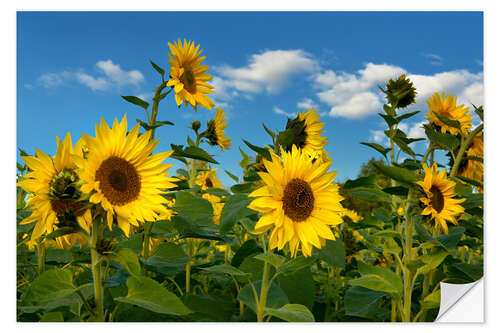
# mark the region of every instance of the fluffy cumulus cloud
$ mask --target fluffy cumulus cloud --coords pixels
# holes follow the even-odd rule
[[[264,91],[271,94],[279,92],[285,87],[292,77],[301,74],[314,72],[318,70],[318,62],[308,53],[302,50],[271,50],[257,54],[251,55],[247,65],[242,67],[234,67],[226,65],[215,67],[216,77],[213,81],[214,86],[223,86],[223,93],[217,92],[219,99],[223,98],[230,99],[235,93],[256,94]]]
[[[289,113],[280,108],[275,106],[273,109],[274,113],[281,115],[283,115],[289,118],[295,118],[297,114],[298,113],[293,112]]]
[[[383,86],[386,81],[408,72],[402,68],[394,65],[369,63],[355,73],[337,72],[330,69],[318,73],[314,78],[314,86],[317,90],[317,98],[330,108],[329,115],[333,117],[342,117],[354,119],[359,119],[376,113],[380,111],[384,102],[384,95],[379,91],[378,86]],[[424,75],[408,73],[408,76],[417,89],[416,105],[411,109],[426,110],[426,101],[433,93],[445,91],[458,97],[458,103],[468,105],[472,104],[479,105],[483,103],[483,73],[472,73],[466,70],[457,70],[430,75]]]
[[[314,102],[311,98],[304,98],[297,103],[297,108],[301,110],[305,109],[308,110],[312,108],[318,109],[318,104]]]
[[[96,63],[96,67],[98,74],[92,75],[83,70],[73,72],[69,71],[65,71],[57,73],[47,73],[40,76],[37,80],[38,84],[46,88],[50,88],[59,86],[65,83],[73,81],[86,86],[95,91],[103,91],[108,90],[114,87],[119,87],[127,85],[132,85],[137,86],[144,81],[144,76],[139,70],[130,70],[128,71],[121,68],[121,66],[108,59],[99,61]]]

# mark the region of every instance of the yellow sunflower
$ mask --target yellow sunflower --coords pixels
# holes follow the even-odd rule
[[[455,194],[454,189],[456,183],[446,178],[446,169],[439,172],[436,162],[430,167],[423,165],[425,173],[424,180],[416,183],[422,187],[424,193],[420,200],[425,207],[422,212],[422,215],[430,215],[430,219],[434,223],[434,227],[442,229],[444,233],[448,233],[447,221],[457,225],[458,223],[455,217],[464,212],[464,208],[460,204],[467,199],[454,199]]]
[[[205,71],[210,67],[207,65],[201,65],[201,63],[206,57],[200,55],[204,50],[199,51],[199,45],[195,47],[193,40],[187,43],[185,39],[183,45],[179,38],[178,42],[174,42],[174,44],[168,43],[171,53],[169,53],[170,73],[170,79],[166,85],[174,87],[176,103],[180,106],[184,100],[186,107],[188,103],[196,110],[198,105],[211,110],[214,106],[214,102],[205,95],[213,92],[213,87],[207,83],[213,77]]]
[[[27,198],[27,205],[31,210],[31,215],[23,220],[21,224],[36,223],[31,236],[31,245],[43,235],[51,233],[58,228],[58,223],[70,223],[75,220],[88,233],[92,218],[90,210],[85,207],[77,187],[78,177],[75,171],[76,165],[72,157],[76,155],[81,156],[83,140],[79,140],[74,149],[69,131],[62,143],[56,136],[57,150],[54,159],[36,148],[36,156],[22,156],[23,160],[32,171],[25,175],[24,179],[16,184],[31,194]],[[73,243],[82,237],[66,235],[56,239],[59,245]]]
[[[464,159],[460,164],[458,171],[458,175],[483,183],[483,163],[479,161],[468,159]],[[483,147],[483,140],[479,137],[475,137],[473,140],[471,145],[467,151],[466,154],[467,157],[471,157],[484,158]]]
[[[443,92],[441,97],[437,92],[427,100],[430,112],[425,114],[429,121],[440,127],[442,133],[448,132],[453,135],[459,134],[459,129],[451,127],[445,124],[440,120],[436,116],[433,112],[459,122],[463,133],[467,132],[472,126],[471,121],[472,115],[468,114],[469,107],[464,108],[464,105],[457,106],[457,97],[450,94],[445,98],[445,92]]]
[[[213,220],[214,224],[219,225],[220,221],[221,213],[224,206],[224,203],[220,202],[221,198],[215,195],[209,194],[210,193],[205,193],[201,196],[210,202],[212,206],[213,210]]]
[[[128,238],[130,230],[130,225],[138,226],[138,222],[154,221],[170,214],[166,205],[168,201],[162,195],[165,189],[173,188],[175,179],[167,177],[169,173],[166,172],[172,165],[160,163],[171,155],[173,151],[151,154],[160,140],[151,140],[151,130],[139,136],[139,123],[127,134],[127,120],[125,115],[120,123],[115,119],[112,129],[102,118],[100,126],[96,125],[96,138],[83,134],[89,150],[89,152],[86,159],[76,157],[75,161],[79,168],[79,176],[85,183],[81,188],[82,192],[90,195],[90,202],[101,205],[106,212],[107,226],[111,229],[115,215],[118,226]]]
[[[220,181],[217,177],[217,169],[211,169],[213,170],[204,171],[200,172],[197,178],[196,183],[196,184],[201,186],[202,190],[205,190],[209,188],[223,188]]]
[[[342,216],[346,211],[339,202],[344,199],[338,194],[338,185],[333,182],[337,172],[327,172],[332,163],[325,163],[313,162],[306,153],[294,145],[289,153],[281,149],[281,157],[271,152],[272,161],[264,161],[267,172],[258,173],[265,185],[252,192],[249,196],[256,197],[248,207],[263,214],[255,226],[255,233],[263,233],[273,228],[269,242],[270,249],[276,248],[281,249],[288,243],[292,256],[295,257],[300,244],[304,256],[310,256],[312,252],[312,247],[321,248],[325,243],[325,239],[335,239],[329,225],[337,225],[343,222]]]
[[[201,135],[204,136],[208,139],[210,144],[214,146],[217,145],[222,149],[227,149],[231,146],[231,142],[230,138],[226,137],[224,129],[227,127],[227,121],[225,121],[225,114],[223,109],[217,107],[215,119],[209,121],[207,125],[207,131]]]
[[[297,117],[294,119],[289,119],[286,126],[286,130],[293,130],[293,140],[289,145],[284,147],[286,151],[290,151],[293,145],[295,145],[312,156],[310,157],[317,157],[322,156],[324,159],[329,157],[323,155],[324,148],[328,143],[327,138],[320,136],[324,131],[323,129],[324,123],[319,121],[319,116],[314,108],[311,108],[310,110],[297,113]]]

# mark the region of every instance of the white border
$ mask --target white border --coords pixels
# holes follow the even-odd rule
[[[150,328],[164,330],[191,329],[206,332],[234,331],[253,332],[257,329],[271,330],[282,329],[297,331],[307,329],[330,331],[336,330],[371,329],[376,325],[383,325],[383,330],[389,332],[398,332],[402,329],[413,331],[432,330],[447,328],[457,332],[491,328],[498,323],[498,300],[495,307],[495,299],[498,294],[500,277],[498,265],[492,264],[498,260],[498,237],[500,237],[500,223],[496,209],[498,177],[497,157],[500,138],[498,115],[500,108],[498,101],[499,77],[498,65],[500,57],[498,49],[498,36],[500,18],[495,6],[495,1],[464,1],[460,0],[450,1],[423,0],[407,2],[397,0],[324,2],[315,0],[299,1],[293,0],[281,3],[267,0],[254,0],[250,2],[240,2],[227,0],[195,1],[136,1],[124,0],[116,2],[98,0],[76,1],[48,0],[42,1],[2,1],[0,15],[2,49],[1,56],[1,90],[2,126],[0,132],[2,141],[2,172],[0,172],[2,189],[2,217],[3,228],[0,229],[4,235],[1,242],[3,258],[1,278],[2,296],[1,321],[5,330],[54,331],[70,330],[76,332],[92,330],[117,329],[121,331],[135,331],[146,325]],[[336,323],[324,324],[279,324],[265,325],[236,323],[230,324],[197,324],[193,323],[181,324],[168,323],[158,324],[115,324],[111,325],[97,324],[15,324],[15,317],[15,242],[14,238],[15,232],[14,164],[16,145],[16,14],[17,10],[37,11],[64,10],[106,11],[111,10],[127,11],[192,10],[222,11],[235,10],[239,11],[254,10],[320,11],[327,10],[340,11],[353,10],[374,11],[391,10],[421,11],[460,10],[475,11],[484,9],[485,27],[485,104],[487,124],[485,129],[486,141],[485,147],[486,177],[485,228],[486,260],[485,264],[487,289],[485,325],[463,324],[418,324],[414,325],[373,323],[367,324]]]

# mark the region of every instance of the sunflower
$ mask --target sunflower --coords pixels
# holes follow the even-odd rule
[[[220,181],[217,177],[217,169],[211,169],[213,170],[204,171],[200,172],[200,173],[197,178],[196,183],[196,184],[201,186],[202,190],[206,190],[209,188],[223,188]]]
[[[316,157],[322,155],[324,146],[328,143],[327,138],[320,136],[324,131],[323,129],[324,123],[319,121],[319,116],[314,108],[312,108],[308,111],[298,112],[295,119],[289,119],[286,126],[286,131],[292,131],[293,140],[288,145],[284,145],[285,151],[290,151],[293,145],[295,145],[312,156]]]
[[[206,81],[212,80],[212,75],[205,73],[209,66],[200,64],[206,58],[201,56],[203,50],[199,51],[199,45],[195,47],[194,42],[184,40],[184,44],[179,40],[173,44],[168,43],[171,53],[169,53],[169,62],[171,66],[170,71],[170,79],[167,83],[167,86],[173,86],[175,93],[175,99],[178,106],[184,101],[186,107],[188,103],[196,110],[198,105],[211,110],[214,106],[214,102],[205,95],[213,92],[213,87]]]
[[[171,155],[173,151],[151,154],[160,140],[151,140],[151,130],[139,136],[139,123],[127,134],[127,120],[125,115],[120,123],[115,119],[112,129],[102,118],[100,126],[96,125],[96,138],[83,134],[89,150],[89,152],[86,159],[76,157],[75,161],[79,168],[79,176],[85,183],[81,188],[82,192],[90,195],[90,202],[101,205],[105,211],[108,226],[111,230],[115,215],[118,226],[128,238],[130,230],[130,225],[138,226],[138,222],[154,221],[170,214],[166,205],[168,201],[162,195],[165,189],[176,187],[172,182],[177,179],[166,177],[170,174],[166,172],[172,165],[160,163]]]
[[[27,205],[31,210],[31,215],[23,220],[20,224],[36,223],[31,236],[31,245],[43,235],[51,233],[63,224],[69,227],[73,222],[88,232],[92,219],[90,210],[85,208],[77,185],[79,180],[75,171],[76,167],[72,156],[82,156],[83,140],[79,140],[74,149],[69,131],[62,143],[57,136],[57,150],[54,159],[36,148],[36,156],[22,156],[23,160],[32,171],[25,175],[24,179],[16,184],[31,194],[27,198]],[[73,243],[82,237],[66,235],[56,238],[59,245]]]
[[[207,130],[201,134],[201,137],[205,137],[209,140],[209,144],[213,146],[220,146],[221,150],[225,149],[229,149],[231,142],[230,138],[226,137],[224,129],[227,127],[227,121],[225,121],[225,115],[224,110],[218,107],[216,111],[216,115],[214,119],[209,121],[207,124]]]
[[[313,162],[302,149],[293,146],[289,153],[281,149],[281,157],[271,152],[272,161],[264,161],[267,172],[258,173],[265,185],[252,192],[249,197],[258,197],[252,201],[248,207],[263,214],[255,226],[254,233],[263,233],[273,228],[269,242],[270,249],[276,248],[281,249],[288,243],[292,256],[295,257],[300,244],[304,256],[311,256],[312,247],[321,248],[325,243],[325,239],[335,239],[329,225],[337,225],[343,222],[342,216],[346,211],[339,202],[344,199],[338,194],[338,185],[333,182],[337,172],[327,172],[331,166],[330,162],[325,163]]]
[[[224,203],[221,202],[221,198],[215,195],[209,194],[210,193],[205,193],[201,196],[210,202],[212,206],[213,210],[213,220],[214,224],[219,225],[220,221],[221,213],[224,206]]]
[[[439,172],[436,162],[430,167],[423,165],[425,173],[424,180],[416,183],[423,188],[423,196],[419,199],[425,207],[422,212],[422,215],[430,215],[430,219],[434,223],[434,227],[442,229],[444,233],[448,233],[447,221],[457,225],[456,216],[464,212],[464,208],[459,205],[467,199],[454,199],[455,194],[454,189],[456,183],[446,178],[446,169]]]
[[[427,100],[430,112],[425,114],[429,121],[440,127],[442,133],[448,132],[453,135],[458,135],[459,131],[458,129],[445,124],[440,120],[436,116],[433,112],[459,122],[462,132],[466,133],[468,129],[472,127],[471,121],[472,115],[468,114],[469,107],[464,108],[464,104],[456,106],[457,98],[451,94],[445,97],[445,92],[442,92],[442,99],[438,93],[436,93]]]
[[[463,159],[459,166],[458,173],[459,175],[482,183],[483,181],[483,163],[472,159]],[[471,146],[469,148],[466,153],[466,157],[471,157],[484,158],[483,147],[483,140],[479,137],[475,137],[472,142]]]

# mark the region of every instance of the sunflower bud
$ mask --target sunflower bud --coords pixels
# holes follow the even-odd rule
[[[76,199],[80,196],[77,190],[78,176],[72,171],[67,169],[62,169],[58,174],[54,176],[50,185],[49,196],[54,199]]]
[[[393,96],[397,99],[397,103],[396,108],[404,108],[414,103],[415,103],[415,98],[417,94],[416,89],[411,81],[403,74],[396,80],[390,79],[387,84],[385,90],[388,100],[390,100],[389,96]]]
[[[201,123],[198,121],[193,121],[191,124],[191,128],[196,132],[198,131],[201,126]]]

